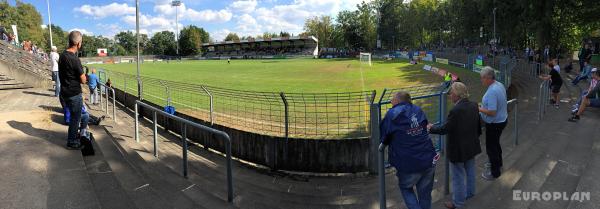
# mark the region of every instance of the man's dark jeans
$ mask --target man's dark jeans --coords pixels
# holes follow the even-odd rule
[[[83,101],[81,93],[77,95],[71,97],[63,98],[70,112],[71,117],[69,123],[67,143],[68,146],[78,146],[80,143],[79,138],[78,140],[77,135],[79,128],[81,117]]]
[[[500,139],[502,132],[508,123],[506,121],[502,123],[486,123],[485,128],[486,126],[486,150],[489,160],[491,164],[491,173],[493,177],[498,178],[501,174],[501,167],[503,166],[502,153],[502,149],[500,143]]]

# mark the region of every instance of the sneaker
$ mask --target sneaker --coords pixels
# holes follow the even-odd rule
[[[577,114],[578,110],[578,108],[573,109],[571,111],[571,115],[574,116]]]
[[[484,167],[489,169],[490,167],[491,169],[491,163],[490,162],[486,162],[484,165]]]
[[[67,149],[72,150],[79,150],[83,149],[84,146],[81,144],[67,144]]]
[[[567,121],[572,122],[576,122],[580,120],[580,116],[578,115],[574,115],[573,117],[569,118],[569,120]]]
[[[497,178],[493,177],[494,176],[490,173],[492,172],[488,170],[489,171],[482,172],[481,177],[485,180],[489,181],[493,181]]]
[[[556,109],[559,109],[559,104],[557,103],[555,103],[554,106]]]

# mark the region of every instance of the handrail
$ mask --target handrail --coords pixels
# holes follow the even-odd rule
[[[518,99],[515,98],[507,102],[507,105],[510,104],[514,103],[515,107],[514,112],[514,119],[513,117],[514,123],[514,144],[515,146],[518,145],[518,134],[519,136],[518,127]]]
[[[225,132],[202,125],[177,116],[170,114],[143,102],[136,99],[135,108],[135,136],[136,142],[139,142],[139,118],[138,110],[140,106],[153,112],[153,125],[154,147],[154,155],[157,156],[158,141],[157,140],[157,114],[161,115],[183,124],[182,135],[181,133],[183,148],[183,174],[187,179],[188,167],[187,146],[186,127],[189,126],[205,131],[220,137],[226,141],[226,155],[227,161],[226,166],[227,172],[228,194],[228,202],[233,202],[233,186],[231,162],[232,162],[232,150],[231,152],[232,142],[230,136]]]
[[[549,86],[550,82],[549,80],[546,80],[542,81],[539,88],[538,101],[538,121],[540,121],[543,117],[546,111],[546,107],[548,99],[549,93]]]
[[[108,113],[108,108],[109,98],[108,91],[106,90],[111,90],[112,94],[113,104],[113,117],[112,115],[113,121],[117,122],[116,121],[116,97],[114,88],[104,85],[106,84],[100,83],[99,84],[100,86],[105,88],[106,98],[106,108],[105,110],[107,115]],[[101,102],[100,106],[102,106],[102,101],[100,98],[100,104]],[[102,91],[99,93],[102,94]],[[102,95],[99,97],[102,98]]]

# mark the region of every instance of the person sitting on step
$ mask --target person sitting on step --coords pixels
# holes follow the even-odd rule
[[[600,85],[596,84],[596,85],[593,89],[589,91],[585,97],[584,97],[578,110],[574,114],[568,121],[572,122],[576,122],[579,121],[581,116],[587,107],[591,107],[600,108]],[[600,71],[597,70],[593,75],[598,81],[600,78]]]

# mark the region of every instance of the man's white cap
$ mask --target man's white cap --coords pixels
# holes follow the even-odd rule
[[[53,51],[57,51],[57,47],[56,46],[52,46],[51,49]]]
[[[596,72],[597,70],[597,68],[594,68],[590,71],[592,72]]]

